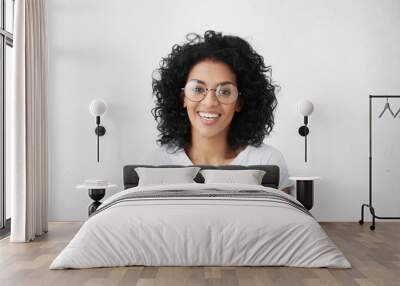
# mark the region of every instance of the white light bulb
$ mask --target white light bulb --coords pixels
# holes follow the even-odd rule
[[[99,98],[95,99],[90,102],[89,109],[90,113],[94,116],[101,116],[105,113],[107,109],[107,105],[105,101]]]
[[[298,103],[298,109],[300,113],[304,116],[306,116],[310,115],[313,111],[314,107],[311,101],[304,99]]]

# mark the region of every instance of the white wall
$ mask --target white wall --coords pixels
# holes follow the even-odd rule
[[[335,1],[308,0],[234,1],[166,1],[52,0],[49,4],[50,77],[49,108],[50,181],[49,215],[51,220],[84,220],[87,216],[87,207],[90,202],[86,192],[73,188],[86,178],[103,177],[122,186],[122,167],[126,164],[134,164],[143,153],[154,147],[157,134],[155,123],[150,113],[153,103],[151,84],[151,73],[158,65],[161,58],[169,53],[173,44],[182,43],[187,32],[203,33],[207,28],[240,36],[248,40],[273,68],[273,78],[281,87],[274,132],[265,142],[278,148],[283,152],[292,175],[322,176],[322,180],[315,184],[315,205],[312,212],[319,221],[353,221],[359,219],[360,205],[368,200],[368,94],[400,94],[400,1],[345,0]],[[378,215],[399,215],[400,190],[396,188],[396,179],[400,174],[398,165],[399,121],[387,118],[374,125],[376,133],[376,164],[375,196]],[[101,140],[101,163],[96,162],[96,138],[94,134],[95,121],[88,112],[88,103],[95,97],[104,98],[109,104],[109,110],[102,121],[108,132]],[[314,102],[316,111],[310,116],[309,163],[304,163],[303,138],[296,133],[303,120],[296,110],[296,103],[305,96]],[[376,102],[375,118],[385,102]],[[400,101],[392,103],[396,111],[400,106]]]

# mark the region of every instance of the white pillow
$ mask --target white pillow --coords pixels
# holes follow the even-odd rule
[[[185,183],[195,183],[194,179],[201,168],[197,167],[180,167],[176,168],[172,167],[157,167],[153,168],[141,167],[137,167],[135,170],[139,177],[138,186],[151,185],[176,184]]]
[[[204,178],[206,183],[235,183],[242,184],[261,185],[263,177],[266,172],[262,170],[227,170],[209,169],[201,170],[200,172]]]

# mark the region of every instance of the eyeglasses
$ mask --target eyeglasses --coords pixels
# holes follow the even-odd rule
[[[233,84],[229,83],[218,84],[216,89],[209,89],[203,84],[193,80],[188,82],[182,90],[188,99],[195,102],[199,102],[203,100],[206,96],[208,91],[214,90],[218,101],[222,104],[229,104],[235,102],[239,94],[237,87]]]

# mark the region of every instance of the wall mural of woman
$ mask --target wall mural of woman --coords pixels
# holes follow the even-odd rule
[[[273,146],[263,143],[264,138],[272,131],[274,124],[274,111],[277,105],[276,91],[278,87],[271,81],[271,67],[265,65],[263,57],[257,53],[247,41],[239,37],[208,30],[203,36],[191,33],[186,36],[187,42],[181,45],[175,44],[170,54],[161,61],[160,66],[154,73],[152,86],[156,104],[152,111],[160,134],[157,142],[159,147],[146,155],[144,160],[145,164],[162,165],[170,164],[183,165],[242,165],[273,164],[280,166],[280,177],[279,188],[287,193],[292,185],[285,160],[281,152]]]

